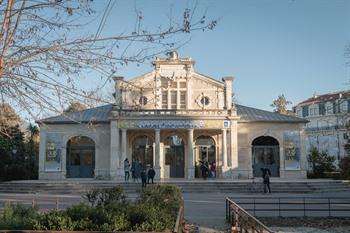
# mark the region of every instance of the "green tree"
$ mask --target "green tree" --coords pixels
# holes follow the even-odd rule
[[[327,176],[326,172],[334,172],[336,168],[334,164],[335,160],[335,157],[333,156],[328,155],[328,153],[324,151],[320,152],[317,148],[313,147],[310,151],[308,158],[309,165],[311,169],[311,172],[307,174],[309,178],[326,178]]]
[[[349,141],[345,144],[344,148],[346,152],[346,154],[339,162],[340,175],[342,179],[350,179],[350,143]]]
[[[82,111],[83,110],[87,109],[87,106],[81,103],[76,101],[72,101],[68,107],[64,110],[65,113],[74,112]]]
[[[274,100],[272,104],[269,106],[274,107],[274,112],[279,112],[277,113],[288,115],[289,113],[289,111],[287,109],[287,105],[289,105],[292,103],[289,101],[287,101],[284,95],[285,94],[279,95],[276,100]]]

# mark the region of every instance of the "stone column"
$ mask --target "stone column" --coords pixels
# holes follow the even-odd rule
[[[120,76],[115,76],[117,77],[113,77],[113,79],[115,83],[115,102],[118,108],[121,109],[122,107],[123,102],[122,89],[121,85],[124,79],[124,77]]]
[[[223,168],[226,168],[227,166],[227,131],[226,129],[222,129],[222,160],[223,160],[222,164]]]
[[[253,155],[252,148],[253,148],[250,144],[248,147],[248,156],[249,154],[248,159],[248,178],[252,178],[254,177],[253,170]]]
[[[194,179],[194,166],[193,149],[193,136],[194,130],[192,129],[188,129],[188,135],[187,152],[188,170],[188,179]]]
[[[231,121],[230,137],[231,139],[231,161],[232,177],[234,178],[238,178],[238,140],[237,133],[238,135],[237,126],[237,121]]]
[[[39,152],[39,168],[38,175],[39,179],[45,179],[45,169],[46,151],[46,135],[44,132],[43,127],[41,127],[40,134]]]
[[[121,154],[121,159],[120,164],[119,164],[122,170],[123,170],[123,163],[127,156],[127,129],[122,129],[122,137]]]
[[[230,178],[231,176],[229,169],[227,165],[228,165],[227,156],[227,129],[222,129],[222,177],[225,178]]]
[[[284,143],[283,142],[281,146],[280,144],[279,150],[280,162],[280,178],[285,178],[285,161],[284,150],[284,146],[283,148]]]
[[[231,109],[232,105],[232,83],[234,79],[233,77],[223,77],[223,79],[222,79],[225,85],[225,108],[227,109]]]
[[[110,173],[111,179],[116,179],[120,178],[118,172],[120,161],[119,154],[120,156],[119,137],[119,133],[118,122],[115,120],[111,120],[110,125]]]
[[[154,160],[155,167],[154,167],[156,174],[155,178],[158,179],[160,179],[161,168],[162,169],[164,168],[160,162],[160,129],[155,129],[155,162]]]

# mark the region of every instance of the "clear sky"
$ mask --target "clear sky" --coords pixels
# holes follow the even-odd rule
[[[234,86],[235,98],[239,104],[269,110],[273,109],[269,106],[276,97],[282,93],[294,104],[313,95],[349,89],[350,68],[345,65],[347,60],[344,55],[345,47],[350,41],[350,1],[346,0],[273,0],[211,1],[199,0],[195,11],[200,15],[206,11],[207,17],[212,19],[220,18],[218,25],[213,31],[199,32],[189,35],[190,41],[178,51],[181,57],[191,56],[196,62],[195,71],[205,74],[219,80],[224,76],[235,76]],[[108,35],[134,27],[135,9],[141,11],[145,20],[144,24],[150,29],[167,22],[170,9],[175,17],[181,17],[184,8],[194,6],[196,1],[163,1],[117,1],[107,19],[102,35]],[[139,67],[132,65],[119,69],[117,74],[130,79],[153,69],[149,64],[144,64]],[[98,11],[102,13],[108,1],[101,0],[95,1]],[[96,25],[90,25],[89,31],[94,32]]]

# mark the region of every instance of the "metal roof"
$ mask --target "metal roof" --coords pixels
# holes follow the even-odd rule
[[[107,105],[101,106],[77,112],[66,113],[61,115],[44,119],[37,121],[38,123],[53,124],[62,124],[85,123],[108,123],[111,113],[113,105],[109,104]],[[269,122],[292,123],[305,123],[309,121],[301,118],[279,114],[277,113],[267,111],[236,104],[237,114],[240,118],[239,122]]]
[[[241,117],[240,118],[239,122],[272,122],[299,123],[304,123],[308,122],[307,120],[300,118],[292,116],[285,115],[273,112],[271,112],[254,108],[236,104],[237,111],[237,115]]]
[[[77,112],[71,112],[62,114],[62,115],[51,117],[37,121],[37,123],[54,124],[62,124],[83,123],[108,123],[112,108],[113,104],[109,104],[107,105],[100,106],[98,107],[92,108]]]

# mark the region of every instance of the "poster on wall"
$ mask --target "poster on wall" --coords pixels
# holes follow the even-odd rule
[[[285,170],[300,170],[300,160],[301,152],[300,133],[297,131],[288,131],[284,132],[284,156],[285,160],[284,162],[285,166]]]
[[[62,134],[60,133],[47,133],[46,135],[45,156],[45,171],[61,171],[61,148]]]

